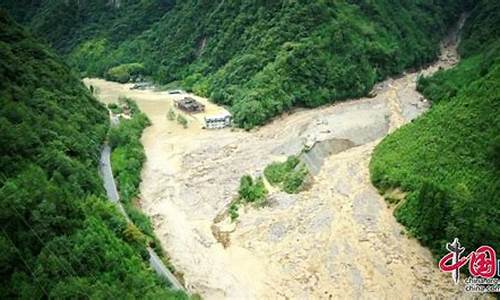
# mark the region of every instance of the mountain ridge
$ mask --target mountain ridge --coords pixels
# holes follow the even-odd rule
[[[439,51],[439,42],[449,26],[456,21],[465,4],[461,2],[445,0],[415,3],[386,0],[372,1],[324,1],[312,3],[305,1],[268,2],[264,1],[241,1],[229,2],[189,1],[177,2],[153,0],[140,2],[123,0],[119,9],[111,9],[105,4],[87,0],[80,10],[71,9],[67,12],[52,2],[40,1],[41,5],[28,22],[35,33],[45,37],[66,56],[68,60],[82,72],[82,76],[105,76],[109,69],[124,64],[139,63],[144,65],[144,74],[163,84],[176,81],[187,90],[209,98],[216,103],[230,106],[236,123],[240,127],[249,128],[266,123],[271,118],[296,106],[313,107],[336,101],[367,95],[375,83],[391,75],[398,74],[409,68],[418,68],[435,59]],[[73,21],[74,15],[83,16],[83,20]],[[62,27],[68,33],[58,34]],[[68,22],[77,23],[69,27]]]
[[[165,284],[146,266],[147,250],[140,237],[130,235],[126,221],[112,204],[107,203],[101,181],[97,173],[99,152],[109,126],[107,109],[94,98],[80,80],[60,58],[16,24],[0,8],[0,153],[0,253],[0,295],[4,298],[46,299],[51,298],[169,297],[180,299],[188,298],[181,292],[173,292],[165,288]]]

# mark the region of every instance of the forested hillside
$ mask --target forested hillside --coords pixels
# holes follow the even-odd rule
[[[105,198],[101,181],[97,173],[97,163],[101,146],[108,129],[108,119],[106,109],[96,101],[79,80],[60,59],[44,46],[36,41],[8,17],[4,11],[0,10],[0,242],[0,298],[7,299],[117,298],[147,298],[186,297],[181,293],[170,292],[148,267],[146,259],[145,245],[139,243],[127,232],[127,222]]]
[[[398,187],[407,193],[406,199],[396,211],[396,217],[409,228],[410,232],[436,252],[442,252],[446,243],[457,237],[469,251],[486,243],[496,249],[500,248],[500,62],[500,3],[495,0],[480,0],[472,10],[463,30],[460,51],[462,55],[461,63],[453,69],[439,72],[432,77],[420,79],[418,89],[433,102],[433,106],[428,113],[384,139],[376,148],[371,164],[372,182],[383,191]]]
[[[374,83],[389,75],[396,74],[408,68],[421,66],[433,60],[438,52],[438,43],[448,26],[457,19],[463,8],[462,1],[443,0],[409,1],[380,0],[374,1],[290,1],[168,1],[162,0],[130,1],[66,0],[13,1],[5,0],[2,5],[15,13],[18,19],[28,24],[36,34],[46,39],[79,68],[83,76],[97,76],[111,78],[128,79],[125,67],[120,68],[120,76],[110,75],[109,70],[124,64],[142,64],[141,71],[161,83],[177,82],[187,89],[211,98],[215,102],[230,106],[238,126],[249,128],[262,123],[294,106],[314,107],[333,101],[361,96],[369,92]]]

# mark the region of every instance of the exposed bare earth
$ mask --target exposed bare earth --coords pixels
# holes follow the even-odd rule
[[[389,79],[377,86],[377,97],[360,99],[312,110],[303,110],[280,118],[252,133],[227,129],[215,131],[201,130],[199,122],[193,118],[187,130],[165,118],[174,96],[154,91],[130,91],[129,86],[88,78],[86,84],[99,88],[101,101],[114,101],[121,95],[133,98],[154,123],[146,130],[142,139],[148,157],[143,173],[141,208],[153,218],[156,231],[176,268],[183,273],[188,289],[208,299],[323,298],[446,298],[460,296],[460,287],[454,287],[449,276],[440,273],[430,252],[405,235],[402,226],[395,221],[390,208],[369,182],[368,165],[372,150],[382,137],[425,111],[427,103],[415,90],[416,77],[421,73],[430,74],[440,67],[448,68],[458,60],[452,43],[444,48],[440,60],[426,70],[405,75],[398,79]],[[349,140],[350,148],[337,154],[312,159],[322,164],[310,190],[294,195],[273,191],[270,195],[271,206],[260,209],[247,208],[241,211],[237,225],[226,221],[216,224],[218,231],[230,233],[230,247],[224,248],[213,236],[211,227],[214,219],[236,195],[240,177],[244,174],[259,175],[268,163],[299,152],[303,146],[334,139]],[[210,115],[222,109],[208,103]]]

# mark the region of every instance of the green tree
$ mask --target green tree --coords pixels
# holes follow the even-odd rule
[[[169,121],[173,121],[177,118],[176,117],[175,111],[171,108],[170,108],[167,114],[167,118]]]
[[[178,114],[177,117],[177,122],[181,125],[182,125],[184,129],[188,128],[188,122],[186,118],[181,114]]]

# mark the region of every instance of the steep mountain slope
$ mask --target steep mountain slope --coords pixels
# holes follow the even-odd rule
[[[185,298],[183,294],[170,292],[147,266],[143,258],[147,255],[145,246],[119,213],[104,197],[101,181],[97,175],[97,162],[100,146],[105,137],[108,126],[107,112],[90,94],[77,77],[49,50],[35,40],[0,10],[0,247],[0,294],[3,299],[79,298],[174,297]]]
[[[295,106],[315,107],[332,101],[356,97],[367,94],[375,82],[389,75],[399,73],[406,68],[419,67],[435,59],[438,52],[438,42],[449,25],[462,9],[462,2],[446,0],[432,1],[395,1],[391,0],[363,1],[196,1],[162,1],[158,0],[140,1],[41,1],[35,6],[25,1],[26,13],[17,12],[18,17],[29,23],[34,32],[46,38],[87,76],[105,76],[109,69],[123,64],[140,63],[144,65],[144,73],[163,83],[178,81],[186,88],[220,103],[231,106],[238,126],[249,128],[263,123],[272,117]],[[20,5],[8,0],[4,6],[18,9]]]
[[[161,18],[161,16],[173,6],[174,1],[168,0],[149,0],[145,1],[129,0],[112,0],[108,1],[94,0],[2,0],[0,6],[8,10],[15,19],[28,25],[36,35],[45,39],[61,53],[66,54],[81,43],[92,38],[102,37],[112,42],[119,42],[139,34]]]
[[[414,235],[436,252],[442,252],[446,242],[458,237],[469,250],[483,244],[489,244],[496,249],[500,248],[500,103],[500,30],[500,5],[497,1],[483,0],[478,2],[471,12],[463,31],[463,39],[460,49],[463,59],[456,68],[438,73],[431,78],[421,78],[418,89],[435,104],[427,114],[389,136],[376,148],[371,164],[372,182],[382,190],[399,187],[407,192],[406,201],[396,210],[396,217],[411,230]]]

